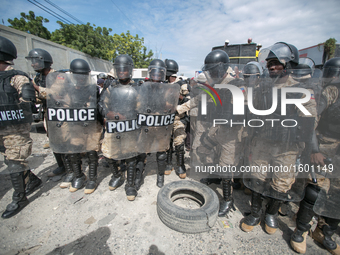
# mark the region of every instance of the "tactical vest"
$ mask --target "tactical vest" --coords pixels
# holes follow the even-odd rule
[[[20,71],[14,70],[7,71],[0,71],[0,127],[25,123],[32,123],[32,116],[31,107],[30,103],[20,103],[19,99],[21,96],[13,86],[11,86],[11,79],[16,75],[21,75],[25,76],[29,78],[25,73]]]
[[[0,71],[0,105],[17,104],[19,103],[19,95],[16,89],[12,86],[11,85],[11,79],[16,75],[21,75],[25,76],[29,78],[26,73],[16,70],[11,70],[7,71]]]
[[[337,101],[333,104],[328,107],[322,114],[321,120],[320,120],[318,129],[320,132],[322,134],[332,138],[340,139],[340,98],[338,97]],[[338,86],[338,90],[340,85]]]
[[[38,86],[46,88],[46,75],[40,74],[42,73],[37,73],[34,79],[35,82]]]

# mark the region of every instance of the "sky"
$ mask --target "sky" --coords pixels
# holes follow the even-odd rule
[[[0,21],[6,26],[10,25],[6,19],[20,17],[20,13],[32,10],[36,15],[49,19],[49,23],[44,24],[50,32],[60,28],[56,18],[36,6],[40,3],[74,23],[77,22],[51,5],[56,5],[64,10],[81,22],[102,27],[112,28],[112,34],[119,34],[128,30],[133,35],[144,37],[144,45],[153,51],[155,58],[168,59],[174,59],[179,65],[179,73],[189,77],[195,76],[195,71],[201,70],[206,55],[211,51],[212,47],[223,45],[227,38],[231,44],[238,44],[247,43],[247,39],[251,37],[255,43],[261,43],[263,48],[268,47],[277,42],[286,42],[294,45],[300,50],[324,42],[330,38],[335,38],[340,44],[340,1],[336,0],[252,0],[170,0],[95,0],[90,1],[71,0],[1,0]]]

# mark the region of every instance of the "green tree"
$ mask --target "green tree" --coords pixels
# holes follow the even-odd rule
[[[336,42],[337,42],[335,38],[329,38],[324,44],[324,50],[325,60],[327,61],[329,59],[333,58],[334,56],[335,51],[336,47]]]
[[[136,68],[143,68],[148,66],[152,59],[153,54],[152,50],[147,51],[147,49],[144,45],[144,38],[140,38],[138,35],[132,36],[128,30],[127,33],[115,34],[112,36],[108,34],[113,30],[110,28],[102,27],[91,26],[89,22],[85,25],[69,25],[59,21],[58,22],[61,28],[52,32],[51,40],[62,45],[81,51],[90,55],[96,57],[111,61],[113,62],[116,57],[121,54],[127,54],[131,56],[134,62]]]
[[[60,21],[56,22],[62,27],[52,32],[51,41],[58,43],[67,47],[75,49],[90,55],[93,57],[96,57],[104,59],[109,60],[108,49],[112,47],[113,42],[111,37],[108,33],[112,31],[112,29],[97,27],[95,25],[91,26],[90,23],[78,25],[70,24],[65,24]]]
[[[109,56],[113,61],[116,57],[121,54],[126,54],[132,57],[134,64],[136,68],[147,68],[152,59],[153,55],[152,50],[147,51],[147,49],[144,45],[144,38],[139,38],[137,33],[136,36],[132,36],[128,30],[127,33],[121,33],[120,35],[116,34],[113,35],[113,40],[114,46],[109,51]]]
[[[135,68],[144,68],[148,66],[152,59],[153,55],[152,49],[148,51],[144,44],[144,37],[140,38],[137,33],[136,36],[131,35],[129,31],[125,33],[110,35],[111,28],[102,27],[97,27],[93,24],[91,27],[90,23],[84,24],[66,24],[60,21],[56,21],[60,26],[60,28],[51,33],[43,26],[43,22],[49,22],[48,20],[40,16],[36,17],[33,11],[29,11],[29,15],[21,13],[21,19],[16,18],[13,20],[9,19],[8,21],[11,25],[10,27],[33,34],[70,48],[76,49],[93,57],[97,57],[103,59],[113,62],[116,57],[121,54],[127,54],[131,56],[134,62]]]
[[[15,20],[9,19],[8,20],[8,21],[11,25],[8,27],[16,28],[15,29],[29,33],[33,35],[35,35],[48,40],[51,38],[51,34],[46,27],[43,26],[43,22],[48,23],[49,21],[48,19],[41,17],[43,16],[38,16],[36,17],[33,11],[29,11],[28,15],[24,13],[25,12],[20,13],[21,17],[20,19],[16,18],[13,19]]]

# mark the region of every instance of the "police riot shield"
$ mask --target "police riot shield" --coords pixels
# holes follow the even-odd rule
[[[244,155],[244,138],[242,134],[247,130],[245,125],[246,119],[244,104],[247,90],[247,86],[244,80],[228,75],[220,84],[216,84],[212,86],[208,84],[198,84],[191,89],[195,94],[191,106],[191,113],[196,115],[191,117],[191,132],[193,139],[191,154],[191,168],[195,171],[191,171],[191,175],[200,178],[228,178],[236,176],[240,173],[239,168],[243,163]],[[240,66],[237,69],[242,70]]]
[[[302,85],[287,74],[278,74],[278,76],[272,73],[271,77],[261,79],[259,85],[253,88],[248,89],[247,139],[246,149],[245,151],[248,164],[243,166],[244,184],[250,189],[265,196],[285,201],[299,201],[303,199],[306,179],[311,177],[311,168],[309,164],[311,142],[314,132],[317,105],[314,94],[314,90],[305,85]]]
[[[340,172],[339,174],[340,155],[336,155],[331,158],[327,158],[325,166],[316,166],[315,169],[316,172],[322,174],[320,175],[325,175],[327,185],[323,185],[318,195],[318,197],[314,205],[314,212],[319,215],[335,219],[340,219]]]
[[[117,84],[117,86],[110,86],[101,94],[100,103],[102,110],[102,114],[105,118],[105,127],[106,131],[104,135],[104,139],[102,145],[102,152],[105,157],[118,160],[130,158],[138,155],[138,139],[140,131],[139,125],[138,125],[136,120],[137,116],[137,107],[138,93],[134,87],[130,85],[125,85]]]
[[[102,130],[101,126],[97,120],[97,87],[89,75],[64,73],[60,72],[55,72],[48,75],[46,80],[47,94],[47,123],[50,146],[55,153],[81,153],[99,149],[99,141]]]
[[[168,150],[169,148],[172,131],[175,120],[175,113],[179,98],[180,87],[177,83],[173,84],[153,82],[146,82],[136,88],[139,94],[138,107],[137,125],[141,127],[141,131],[139,139],[139,153],[149,153],[160,152]]]

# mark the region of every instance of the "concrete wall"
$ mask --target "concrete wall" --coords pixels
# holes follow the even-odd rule
[[[113,66],[111,62],[97,58],[94,58],[88,55],[81,52],[38,37],[6,26],[0,25],[0,35],[7,38],[12,41],[15,45],[17,49],[17,59],[14,60],[14,68],[25,72],[31,75],[35,74],[34,70],[30,65],[30,61],[28,61],[24,58],[28,55],[28,52],[34,48],[39,48],[43,49],[47,51],[51,54],[53,59],[53,63],[52,67],[57,70],[64,69],[68,69],[71,61],[76,58],[80,58],[86,60],[89,64],[92,71],[109,72]]]

